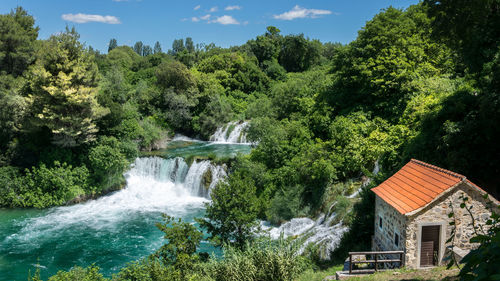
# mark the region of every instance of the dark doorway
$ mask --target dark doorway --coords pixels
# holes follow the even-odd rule
[[[439,247],[440,227],[438,224],[433,226],[423,226],[422,228],[420,256],[420,266],[423,267],[429,266],[433,266],[437,265],[439,256]]]

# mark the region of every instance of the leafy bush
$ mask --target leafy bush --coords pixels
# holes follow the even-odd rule
[[[101,190],[107,189],[121,181],[123,172],[126,168],[128,164],[127,157],[122,153],[120,141],[113,137],[101,137],[97,143],[97,145],[91,148],[88,155],[89,167],[92,172],[92,175],[95,183],[100,186]]]
[[[277,241],[262,241],[252,244],[248,244],[242,249],[228,247],[224,249],[224,258],[220,260],[212,260],[202,268],[203,272],[215,281],[265,281],[269,280],[278,281],[293,281],[304,270],[308,267],[306,260],[302,257],[296,255],[297,248],[295,244],[281,239]]]
[[[73,167],[65,163],[54,162],[53,167],[49,168],[43,163],[37,167],[33,167],[32,170],[26,170],[26,174],[23,180],[23,188],[25,188],[20,195],[24,201],[24,206],[32,206],[38,208],[43,208],[56,205],[61,205],[79,196],[87,193],[91,193],[94,189],[89,182],[90,175],[88,170],[85,166],[77,167]]]
[[[151,258],[147,258],[139,261],[132,262],[128,263],[125,267],[121,269],[119,273],[115,274],[112,279],[114,281],[160,281],[183,280],[176,277],[171,267],[167,267],[163,264],[157,259]]]
[[[10,166],[0,167],[0,207],[24,207],[24,200],[19,194],[25,190],[22,180],[22,176],[17,168]]]
[[[109,280],[103,277],[103,276],[99,271],[99,267],[95,266],[96,265],[91,265],[90,267],[84,268],[77,266],[68,271],[60,271],[55,275],[49,278],[48,281],[70,281],[68,280],[75,281],[104,281]]]

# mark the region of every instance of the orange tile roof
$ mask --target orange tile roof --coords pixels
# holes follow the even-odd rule
[[[402,214],[407,214],[423,207],[430,203],[445,191],[461,182],[466,180],[465,176],[458,174],[418,160],[412,159],[396,173],[378,186],[372,189],[378,196]]]

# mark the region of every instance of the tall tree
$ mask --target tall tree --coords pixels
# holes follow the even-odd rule
[[[142,52],[142,56],[147,56],[153,54],[153,49],[150,47],[152,46],[146,45],[143,48]]]
[[[15,77],[21,75],[34,60],[34,43],[38,36],[39,27],[34,27],[34,18],[27,13],[22,7],[18,7],[6,15],[0,15],[0,72],[13,75]]]
[[[34,126],[41,128],[47,128],[51,131],[54,144],[64,147],[77,146],[95,139],[97,128],[94,121],[105,112],[98,104],[96,99],[98,74],[97,66],[92,57],[79,41],[79,35],[74,28],[69,31],[68,27],[65,32],[52,36],[46,41],[42,42],[42,46],[38,51],[36,64],[31,68],[28,74],[28,82],[26,88],[27,100],[31,107],[32,122]]]
[[[172,51],[174,55],[183,51],[184,49],[185,51],[184,43],[183,39],[177,39],[173,41],[172,46]]]
[[[117,47],[117,40],[113,38],[113,39],[110,40],[108,47],[108,53],[112,50]]]
[[[160,44],[157,40],[154,46],[154,47],[153,51],[155,55],[156,54],[162,53],[162,49]]]
[[[425,0],[424,4],[429,7],[428,13],[433,20],[434,33],[439,40],[445,40],[451,47],[460,51],[463,60],[471,70],[477,72],[481,70],[483,64],[492,60],[499,47],[500,41],[500,0],[477,0],[473,1],[467,0]]]
[[[197,220],[201,225],[206,228],[211,235],[210,239],[220,246],[226,243],[231,243],[239,247],[243,247],[246,241],[250,240],[253,236],[252,230],[256,225],[258,206],[255,183],[251,178],[244,178],[242,174],[233,174],[228,180],[228,182],[221,182],[214,189],[211,194],[212,198],[212,202],[206,204],[206,217],[209,220]]]
[[[142,55],[143,53],[143,49],[144,45],[142,41],[137,41],[134,45],[133,50],[134,48],[134,50],[137,54]]]
[[[191,37],[187,37],[185,41],[185,47],[187,51],[191,53],[195,51],[195,49],[193,41]]]

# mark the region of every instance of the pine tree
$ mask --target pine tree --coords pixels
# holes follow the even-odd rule
[[[157,41],[154,46],[154,54],[157,54],[162,53],[162,49],[160,43]]]
[[[136,53],[140,55],[144,54],[143,53],[143,48],[144,46],[142,41],[137,41],[139,42],[136,42],[133,48]]]
[[[108,53],[112,50],[117,47],[117,40],[113,38],[113,39],[110,40],[108,48]]]

